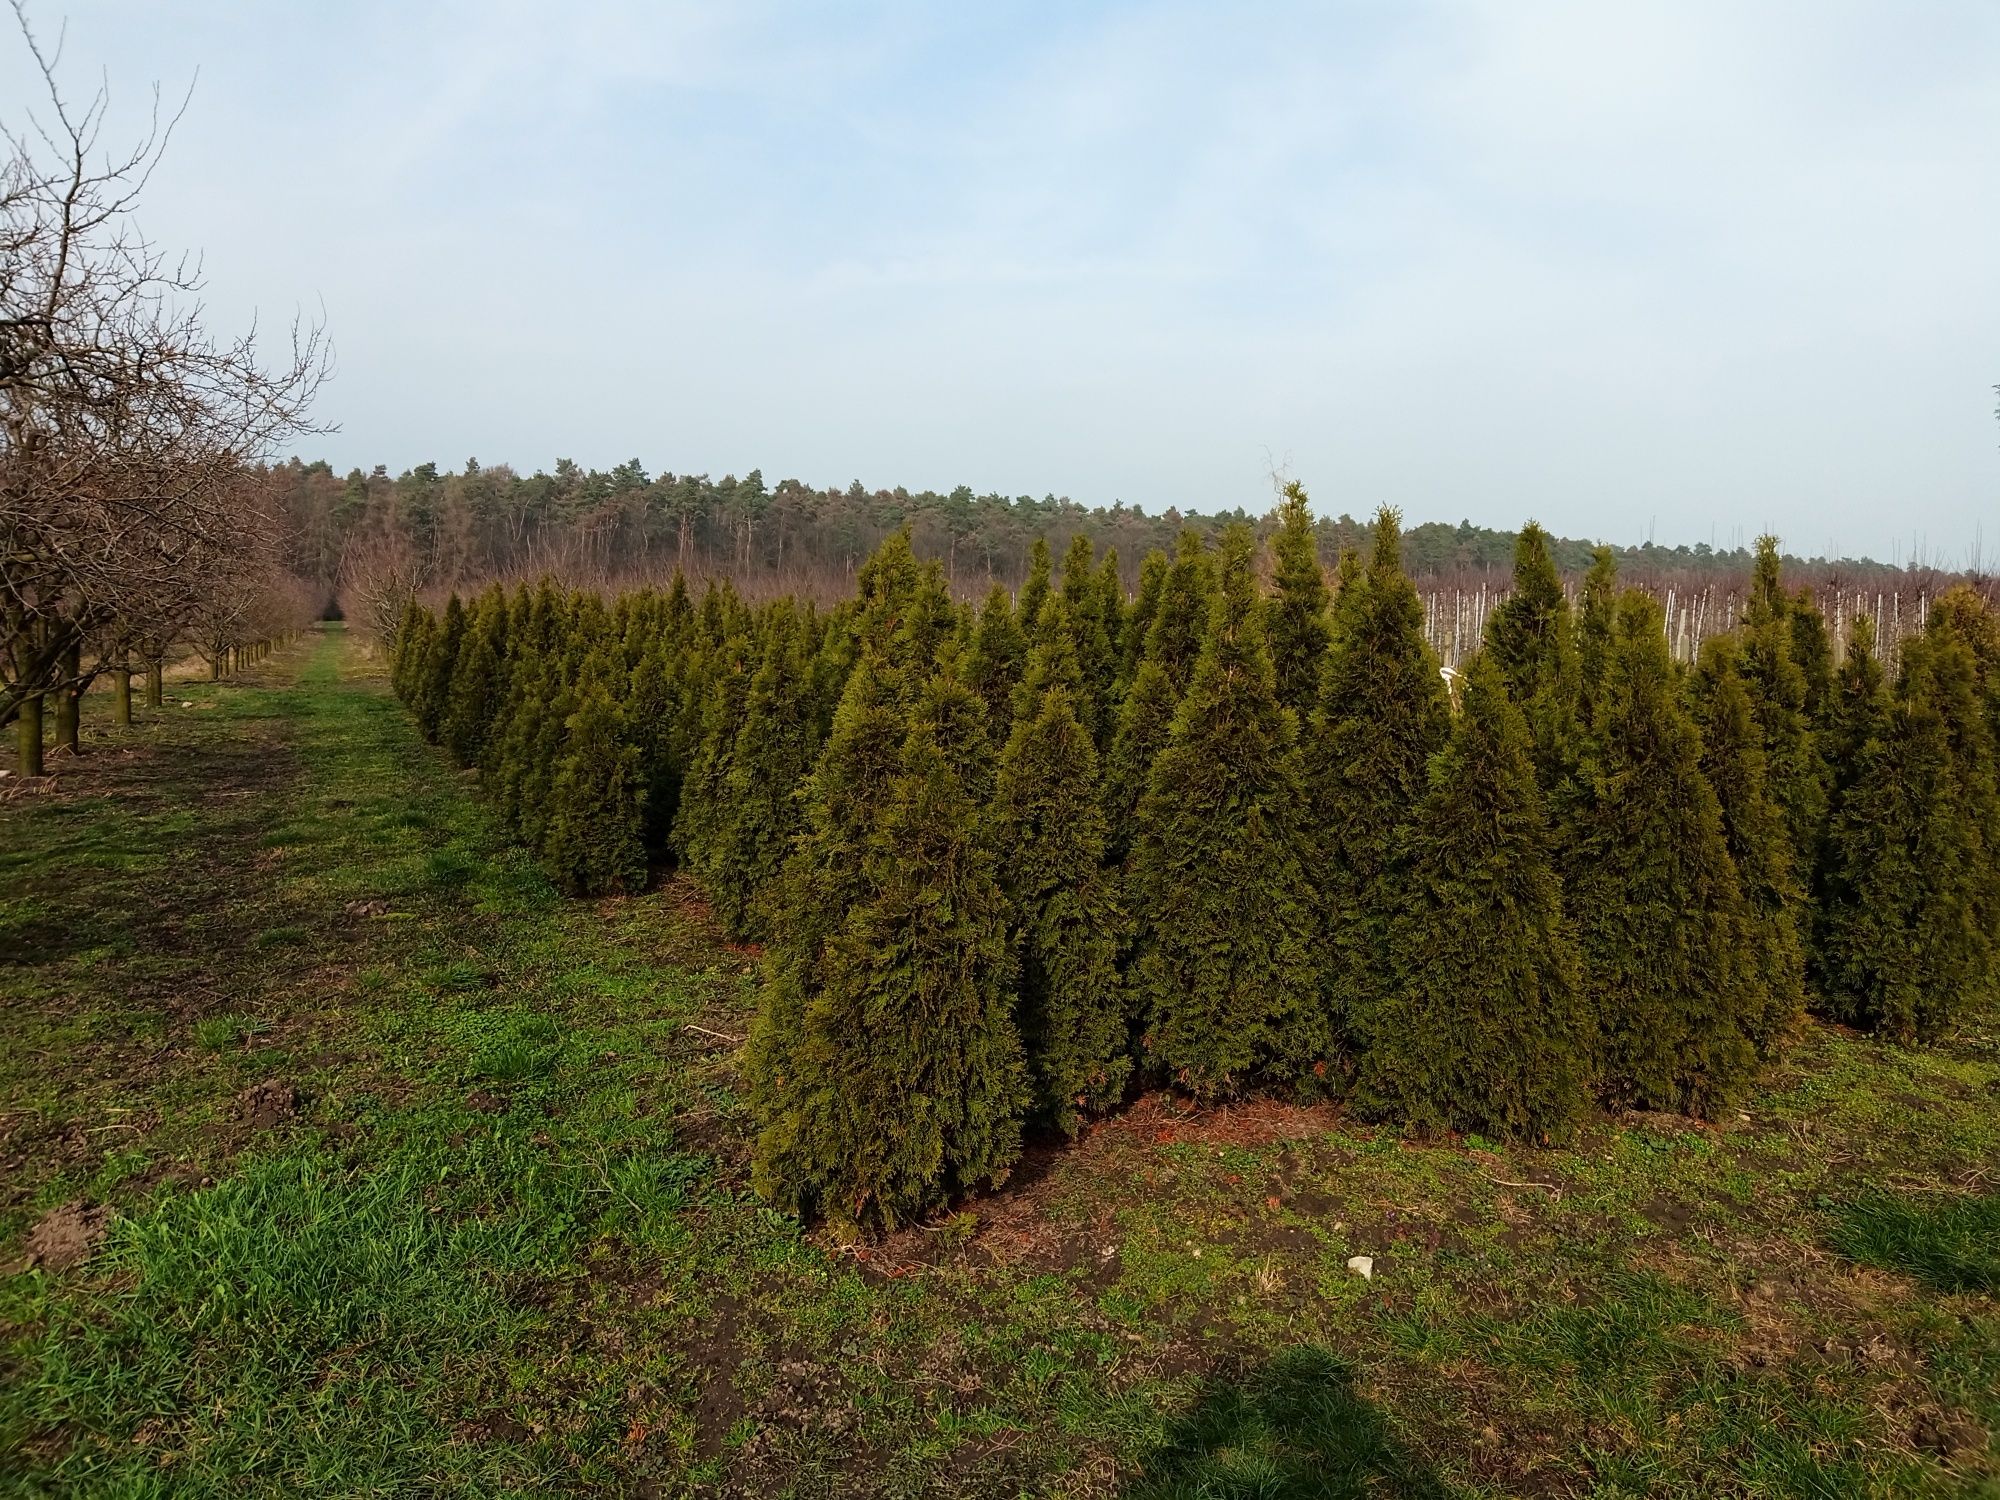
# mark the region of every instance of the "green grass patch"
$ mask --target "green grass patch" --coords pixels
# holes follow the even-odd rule
[[[2000,1193],[1977,1195],[1923,1195],[1871,1192],[1837,1208],[1828,1236],[1831,1247],[1851,1260],[1911,1276],[1926,1286],[1943,1293],[1993,1293],[2000,1290]]]

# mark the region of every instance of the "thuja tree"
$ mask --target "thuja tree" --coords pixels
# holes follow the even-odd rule
[[[1390,928],[1395,981],[1366,1015],[1353,1098],[1360,1113],[1400,1121],[1425,1133],[1457,1128],[1494,1136],[1552,1139],[1568,1134],[1589,1098],[1594,1041],[1574,944],[1564,921],[1562,893],[1526,722],[1510,698],[1499,663],[1483,652],[1469,664],[1460,711],[1448,746],[1432,761],[1430,784],[1410,836],[1403,892]]]
[[[1742,628],[1742,670],[1763,744],[1771,793],[1783,813],[1790,849],[1807,851],[1818,835],[1825,816],[1825,770],[1808,711],[1809,691],[1807,676],[1793,656],[1794,633],[1789,614],[1791,602],[1783,590],[1777,539],[1769,535],[1758,537],[1751,590]]]
[[[1145,655],[1162,668],[1177,697],[1187,689],[1207,631],[1217,590],[1214,561],[1200,535],[1190,530],[1180,534],[1176,555],[1163,578],[1160,595],[1148,626]]]
[[[1038,535],[1032,544],[1029,571],[1020,591],[1017,603],[1018,617],[1029,626],[1038,618],[1042,605],[1051,592],[1053,577],[1053,563],[1051,553],[1045,536]]]
[[[643,837],[643,797],[636,749],[628,742],[624,714],[611,689],[618,670],[608,650],[589,659],[581,671],[575,694],[576,707],[566,720],[564,749],[552,780],[542,845],[543,859],[552,877],[568,891],[586,896],[642,889],[647,871]]]
[[[2000,624],[1986,602],[1963,584],[1945,593],[1939,601],[1912,662],[1924,672],[1950,739],[1954,768],[1961,790],[1961,816],[1974,846],[1972,925],[1977,948],[1971,1004],[2000,998],[2000,882],[2000,758]]]
[[[1142,658],[1135,678],[1124,695],[1105,767],[1103,792],[1107,829],[1106,860],[1115,864],[1124,862],[1136,840],[1138,808],[1150,778],[1154,761],[1169,740],[1177,704],[1176,694],[1167,673],[1157,661]]]
[[[421,665],[427,653],[430,635],[435,629],[435,617],[413,597],[405,606],[393,645],[391,659],[391,686],[397,697],[407,706],[414,706]]]
[[[749,684],[742,725],[737,734],[722,788],[720,819],[705,882],[718,914],[729,931],[741,937],[763,937],[769,931],[767,897],[799,825],[798,787],[810,771],[818,748],[817,726],[809,700],[811,683],[804,625],[789,598],[774,605],[766,631],[763,658]]]
[[[1118,664],[1115,633],[1120,614],[1118,597],[1104,595],[1108,579],[1094,564],[1094,550],[1089,537],[1080,533],[1073,538],[1065,554],[1060,595],[1064,610],[1061,625],[1069,636],[1077,663],[1078,685],[1074,695],[1074,711],[1095,745],[1106,744],[1113,727],[1112,712]]]
[[[1834,650],[1824,616],[1810,588],[1801,586],[1791,598],[1787,611],[1790,628],[1791,655],[1802,676],[1805,690],[1804,703],[1809,724],[1816,730],[1823,726],[1829,712],[1835,668]],[[1824,762],[1825,751],[1822,745],[1821,757]]]
[[[989,729],[1003,744],[1010,724],[1012,699],[1025,668],[1028,648],[1025,635],[1015,615],[1011,597],[1005,586],[997,582],[991,586],[978,615],[970,646],[960,666],[966,681],[987,706]]]
[[[413,705],[421,732],[432,744],[439,741],[448,704],[451,681],[465,633],[465,612],[457,594],[449,598],[438,627],[427,642],[416,685]]]
[[[1573,774],[1576,752],[1576,709],[1579,687],[1579,669],[1574,624],[1562,581],[1550,551],[1548,533],[1538,524],[1530,520],[1517,536],[1511,593],[1491,611],[1484,648],[1504,678],[1510,697],[1520,708],[1530,733],[1539,780],[1545,794],[1553,795]]]
[[[1399,859],[1411,820],[1429,788],[1428,763],[1448,737],[1449,709],[1438,665],[1424,638],[1422,604],[1400,563],[1400,523],[1395,511],[1384,508],[1376,519],[1368,569],[1343,608],[1337,605],[1333,646],[1304,751],[1316,852],[1318,943],[1325,994],[1343,1024],[1366,1026],[1362,1012],[1385,993],[1393,978],[1388,946],[1390,920],[1403,895]]]
[[[1095,746],[1072,708],[1073,691],[1062,682],[1067,668],[1038,654],[1029,676],[1046,684],[1018,717],[1000,760],[993,813],[1002,884],[1012,904],[1014,945],[1019,967],[1019,1022],[1034,1088],[1034,1106],[1067,1134],[1075,1134],[1084,1116],[1117,1104],[1130,1071],[1126,1006],[1116,962],[1123,921],[1111,875],[1103,868],[1105,837]],[[1060,639],[1046,650],[1062,652],[1069,643]]]
[[[1965,814],[1966,790],[1959,776],[1946,702],[1954,687],[1920,639],[1905,646],[1904,670],[1893,700],[1879,708],[1880,731],[1854,748],[1829,828],[1815,946],[1823,1002],[1833,1018],[1907,1040],[1933,1039],[1948,1030],[1977,992],[1984,951],[1977,918],[1981,875],[1977,828]]]
[[[1256,588],[1254,542],[1247,527],[1235,526],[1222,539],[1221,576],[1203,646],[1138,810],[1130,883],[1132,908],[1143,924],[1135,975],[1144,1014],[1148,1063],[1200,1098],[1231,1093],[1256,1073],[1298,1078],[1324,1074],[1334,1043],[1318,993],[1313,956],[1313,894],[1302,860],[1304,801],[1294,716],[1278,702]]]
[[[1732,858],[1751,927],[1744,955],[1751,971],[1753,1001],[1744,1014],[1746,1030],[1761,1057],[1771,1058],[1801,1020],[1805,1005],[1803,944],[1799,927],[1803,894],[1797,882],[1792,849],[1782,816],[1767,787],[1762,739],[1755,722],[1750,696],[1739,668],[1740,643],[1730,635],[1707,641],[1691,678],[1692,701],[1702,742],[1701,770],[1717,794],[1725,840]]]
[[[1617,569],[1615,557],[1609,545],[1598,545],[1593,551],[1593,559],[1580,592],[1576,623],[1578,690],[1577,718],[1580,730],[1587,735],[1594,725],[1597,701],[1602,695],[1611,660],[1618,605]]]
[[[1139,663],[1147,645],[1153,620],[1157,614],[1171,564],[1167,554],[1156,548],[1142,558],[1138,587],[1129,609],[1125,611],[1120,637],[1121,668],[1119,675],[1121,694],[1136,679]]]
[[[738,734],[742,728],[750,681],[752,643],[745,635],[730,633],[708,651],[699,734],[686,768],[670,840],[680,862],[706,883],[713,878],[717,840],[727,815],[727,782]]]
[[[902,705],[900,676],[879,648],[863,652],[850,674],[825,747],[802,791],[803,832],[781,872],[759,1010],[751,1028],[745,1059],[750,1101],[758,1132],[753,1152],[753,1185],[760,1195],[793,1211],[810,1212],[840,1168],[825,1141],[849,1126],[840,1082],[831,1072],[841,1061],[840,1038],[826,1030],[834,1015],[819,1003],[834,973],[830,954],[843,920],[869,896],[865,856],[871,836],[886,814],[909,726]]]
[[[1273,592],[1267,608],[1269,642],[1279,701],[1303,720],[1315,705],[1330,638],[1329,595],[1318,550],[1317,537],[1306,491],[1296,480],[1284,485],[1273,541]]]
[[[1630,590],[1622,597],[1594,715],[1565,874],[1589,993],[1596,1005],[1605,1083],[1613,1100],[1648,1108],[1707,1114],[1735,1097],[1747,1083],[1757,1062],[1749,1028],[1761,1007],[1744,953],[1749,927],[1715,792],[1700,768],[1701,740],[1668,652],[1660,607],[1644,594]]]
[[[479,764],[491,726],[502,705],[508,612],[506,596],[496,585],[482,596],[472,614],[451,678],[443,727],[443,740],[455,761],[463,767]]]
[[[879,777],[880,733],[899,717],[893,674],[865,661],[858,669],[815,783],[814,827],[800,854],[799,893],[839,885],[852,902],[809,922],[824,938],[809,955],[788,935],[778,956],[751,1055],[753,1103],[761,1121],[752,1174],[759,1192],[785,1209],[855,1227],[891,1227],[927,1216],[967,1189],[1003,1178],[1017,1157],[1029,1086],[1012,1014],[1013,970],[1005,903],[980,815],[934,729],[927,694],[920,696],[887,780],[872,787],[880,818],[859,842],[860,864],[851,875],[827,871],[821,861],[850,838],[839,826],[849,812],[817,801],[854,776]]]
[[[628,726],[638,755],[638,775],[646,794],[644,837],[648,850],[665,851],[679,802],[683,766],[676,718],[682,694],[681,682],[685,639],[663,621],[646,642],[631,672],[627,693]]]

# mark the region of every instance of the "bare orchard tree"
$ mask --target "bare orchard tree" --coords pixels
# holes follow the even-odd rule
[[[393,641],[407,604],[434,581],[431,565],[407,528],[383,517],[350,538],[342,553],[337,580],[338,596],[359,633],[378,650],[386,649]]]
[[[322,327],[293,325],[288,357],[267,365],[255,331],[220,339],[204,323],[199,265],[156,249],[134,226],[133,211],[179,115],[162,116],[156,89],[149,127],[125,152],[100,148],[109,100],[101,86],[80,109],[65,98],[58,81],[61,48],[44,49],[30,25],[23,0],[11,0],[21,36],[45,87],[45,99],[21,119],[0,120],[0,436],[0,724],[20,718],[23,772],[39,772],[42,700],[81,688],[86,651],[145,637],[159,650],[194,613],[236,583],[225,564],[254,547],[259,518],[242,504],[242,475],[286,439],[313,430],[305,414],[331,363]]]

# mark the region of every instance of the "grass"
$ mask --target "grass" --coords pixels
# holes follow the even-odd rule
[[[1407,1143],[1319,1110],[1265,1102],[1206,1112],[1151,1098],[941,1224],[858,1248],[821,1243],[750,1195],[734,1053],[756,999],[753,956],[723,944],[684,882],[621,901],[567,903],[496,833],[469,784],[420,743],[359,652],[333,631],[236,682],[176,689],[191,703],[123,736],[91,717],[87,754],[46,793],[0,806],[0,1242],[77,1198],[115,1210],[89,1259],[66,1270],[15,1264],[0,1282],[0,1494],[1010,1494],[1019,1496],[1990,1495],[2000,1473],[2000,1313],[1993,1298],[2000,1052],[1989,1034],[1914,1052],[1815,1027],[1744,1111],[1714,1128],[1653,1116],[1603,1124],[1566,1151]],[[1372,1282],[1346,1271],[1354,1253],[1377,1258]]]
[[[1993,1293],[2000,1290],[2000,1193],[1926,1200],[1872,1191],[1840,1208],[1830,1238],[1835,1250],[1855,1261],[1906,1274],[1940,1293]]]

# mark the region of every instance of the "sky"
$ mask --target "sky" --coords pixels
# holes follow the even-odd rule
[[[1774,529],[1792,552],[1992,564],[2000,535],[2000,5],[1991,0],[1392,0],[1214,5],[680,4],[609,0],[274,4],[261,0],[31,0],[46,37],[68,21],[63,75],[79,94],[109,78],[113,133],[138,129],[152,84],[193,97],[139,216],[154,241],[203,253],[209,316],[220,330],[324,316],[339,360],[305,453],[348,466],[642,461],[649,470],[1068,496],[1087,504],[1266,509],[1275,472],[1302,480],[1319,509],[1510,527],[1533,515],[1561,535],[1729,546]],[[29,97],[20,45],[0,40],[0,116],[14,123]]]

